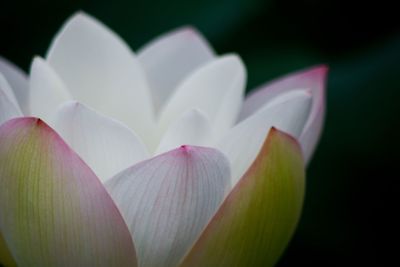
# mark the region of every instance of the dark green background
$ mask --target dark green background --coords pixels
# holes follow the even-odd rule
[[[1,5],[0,20],[1,37],[0,54],[27,70],[34,54],[44,55],[52,37],[66,18],[73,12],[81,9],[97,17],[121,35],[135,50],[151,38],[172,28],[190,23],[202,31],[219,53],[238,52],[248,67],[249,89],[284,73],[321,63],[327,63],[331,67],[328,86],[328,111],[325,130],[320,145],[308,170],[307,196],[303,216],[297,232],[287,251],[278,266],[360,266],[370,264],[377,266],[388,266],[397,249],[395,233],[398,226],[393,217],[399,210],[397,203],[399,189],[394,182],[398,179],[400,94],[400,27],[397,8],[389,1],[360,2],[352,1],[316,0],[300,1],[279,0],[263,1],[256,0],[192,1],[102,1],[66,0],[52,1],[38,0],[34,1],[3,1]]]

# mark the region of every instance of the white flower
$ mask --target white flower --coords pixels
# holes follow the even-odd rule
[[[185,259],[183,265],[209,266],[213,263],[222,266],[231,266],[224,256],[231,242],[236,249],[253,249],[244,241],[239,243],[234,236],[243,222],[245,227],[254,227],[255,234],[251,244],[260,250],[271,242],[277,247],[268,259],[253,257],[255,263],[273,264],[289,239],[300,212],[303,188],[291,175],[290,169],[296,170],[301,180],[303,164],[296,165],[298,152],[288,136],[270,128],[275,127],[299,140],[305,159],[310,159],[320,135],[324,113],[324,85],[326,66],[320,66],[296,73],[261,87],[245,98],[246,69],[240,57],[234,54],[218,56],[203,37],[193,28],[185,27],[159,37],[135,53],[110,29],[86,14],[78,13],[68,20],[53,41],[45,58],[35,57],[31,66],[29,78],[9,62],[0,59],[0,161],[0,188],[7,188],[7,192],[0,189],[0,229],[15,261],[22,266],[119,266],[135,264],[142,266],[175,266]],[[266,210],[258,219],[268,221],[267,215],[288,214],[289,225],[280,228],[273,225],[247,225],[243,221],[246,216],[251,220],[251,215],[237,214],[228,207],[232,201],[239,211]],[[245,180],[260,179],[259,175],[285,181],[282,177],[288,177],[287,187],[276,187],[273,193],[270,188],[247,190]],[[39,191],[40,198],[26,199],[15,182],[17,177],[36,189],[23,189],[24,195]],[[228,236],[207,233],[219,230],[218,215],[232,223],[232,229],[224,225]],[[46,137],[49,141],[45,144],[28,134],[33,124],[39,125],[40,140]],[[59,152],[59,144],[65,141],[93,171],[95,175],[67,148]],[[277,231],[281,242],[260,238],[269,231]],[[49,128],[35,119],[10,119],[22,116],[40,118],[48,124],[61,136],[62,140]],[[28,227],[26,231],[49,231],[47,235],[22,234],[19,227]],[[284,194],[291,192],[296,195],[284,196],[281,208],[278,194],[282,188]],[[9,151],[10,144],[22,148],[25,154]],[[21,215],[12,203],[27,204]],[[97,183],[97,176],[114,200],[104,197],[105,189]],[[217,243],[220,250],[214,255],[208,242]],[[54,206],[54,210],[42,203],[40,197],[47,199]],[[77,210],[70,211],[74,195],[77,199]],[[234,261],[250,264],[245,255]],[[125,221],[112,208],[115,202]],[[127,230],[132,234],[133,243],[125,237]],[[76,191],[72,192],[66,179],[70,179]],[[39,141],[38,152],[29,150]],[[29,229],[29,213],[35,223]],[[272,200],[278,203],[275,208],[266,202]],[[251,206],[252,201],[263,204],[259,207]],[[213,218],[197,242],[196,241],[211,218]],[[207,236],[218,236],[216,240],[208,241]],[[63,239],[59,243],[48,235]],[[260,168],[268,163],[272,165],[265,170]],[[61,186],[48,189],[49,183]],[[16,167],[9,162],[21,162]],[[195,243],[192,252],[184,256]],[[46,228],[51,216],[53,223]],[[30,169],[27,174],[19,169]],[[8,192],[19,192],[15,197]],[[33,180],[42,185],[30,184]],[[65,219],[70,225],[62,225]],[[34,248],[34,242],[42,245]],[[137,261],[133,248],[135,244]]]

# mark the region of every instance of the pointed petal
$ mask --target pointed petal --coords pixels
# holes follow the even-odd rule
[[[117,208],[103,186],[94,174],[54,131],[38,119],[30,118],[22,118],[8,121],[0,127],[0,226],[3,236],[19,266],[135,266],[135,253],[131,237],[125,223]]]
[[[217,146],[229,158],[232,168],[232,185],[236,184],[254,160],[259,152],[266,137],[271,127],[275,127],[292,135],[297,138],[302,131],[309,114],[311,105],[311,96],[309,92],[304,90],[298,90],[283,94],[275,98],[271,103],[254,114],[241,122],[229,131],[227,135],[223,137]]]
[[[63,82],[58,75],[48,63],[39,57],[35,57],[32,63],[30,73],[30,88],[29,107],[31,114],[44,120],[48,123],[53,122],[57,108],[64,102],[71,100],[72,98]]]
[[[24,71],[23,71],[12,63],[5,59],[0,56],[0,73],[3,74],[13,90],[14,94],[15,95],[19,105],[24,114],[29,114],[28,105],[28,97],[29,92],[28,87],[28,79]]]
[[[327,66],[322,65],[291,74],[284,77],[266,84],[259,89],[254,90],[245,100],[240,116],[240,120],[242,120],[255,112],[271,100],[271,99],[279,94],[300,88],[310,89],[313,96],[313,102],[309,118],[307,120],[306,125],[300,137],[300,142],[302,146],[307,163],[309,161],[314,151],[322,130],[323,122],[325,111],[325,86],[328,69]]]
[[[183,114],[176,122],[172,124],[164,135],[156,151],[156,154],[160,154],[178,147],[182,145],[186,145],[207,146],[211,140],[211,130],[210,123],[207,117],[199,110],[193,109]]]
[[[304,193],[304,166],[300,149],[296,141],[289,136],[277,130],[272,129],[257,158],[238,184],[236,185],[205,229],[201,236],[183,262],[181,267],[188,266],[192,267],[201,266],[262,266],[269,267],[273,266],[285,248],[293,233],[300,215]]]
[[[146,148],[139,138],[128,128],[122,124],[109,118],[105,117],[77,102],[68,102],[59,109],[54,123],[54,127],[63,138],[80,156],[92,169],[103,182],[109,179],[117,173],[136,163],[145,159],[149,156]]]
[[[10,87],[8,83],[2,74],[0,72],[0,125],[6,121],[12,118],[18,117],[23,115],[19,107],[11,88]]]
[[[136,132],[143,138],[148,138],[154,122],[150,92],[146,83],[143,71],[138,61],[133,53],[129,48],[120,38],[104,25],[90,16],[80,12],[69,19],[54,40],[46,58],[68,87],[74,99],[124,123]]]
[[[184,27],[168,33],[157,38],[145,46],[138,53],[138,58],[145,70],[149,83],[151,89],[156,111],[158,111],[168,99],[179,83],[189,74],[199,67],[210,61],[215,57],[212,49],[203,36],[195,29],[191,27]]]
[[[183,146],[177,149],[138,164],[114,177],[105,184],[107,188],[120,209],[133,235],[138,255],[139,266],[166,267],[175,266],[198,236],[200,232],[219,206],[229,185],[229,166],[227,161],[221,153],[213,149],[188,146]]]
[[[170,123],[176,119],[181,114],[187,110],[194,108],[198,109],[205,113],[208,118],[213,119],[217,116],[219,109],[225,98],[233,88],[239,88],[244,87],[245,75],[245,68],[240,58],[235,55],[228,55],[219,58],[207,64],[196,71],[190,76],[180,85],[167,103],[161,114],[160,122],[161,131],[166,129]]]

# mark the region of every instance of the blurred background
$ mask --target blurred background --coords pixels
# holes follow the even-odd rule
[[[289,72],[322,63],[330,65],[328,87],[328,111],[325,130],[314,158],[308,169],[307,192],[303,215],[295,236],[277,266],[360,266],[364,265],[389,266],[397,251],[395,235],[398,225],[394,217],[398,212],[397,199],[400,193],[394,182],[398,179],[400,108],[400,22],[394,1],[363,2],[335,0],[221,0],[187,1],[183,0],[153,1],[140,0],[136,1],[38,0],[34,1],[3,1],[1,5],[0,24],[1,39],[0,54],[28,71],[33,55],[38,54],[43,56],[52,38],[66,18],[78,10],[83,10],[95,16],[118,33],[136,50],[157,35],[181,25],[190,24],[198,28],[210,41],[218,53],[237,52],[243,59],[248,69],[248,91],[260,84]]]

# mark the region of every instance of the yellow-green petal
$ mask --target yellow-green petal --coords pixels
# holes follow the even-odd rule
[[[18,118],[6,122],[0,128],[0,229],[8,248],[19,267],[72,267],[100,266],[115,267],[136,266],[136,257],[131,235],[120,213],[106,190],[90,168],[71,150],[55,132],[39,119],[31,118]]]
[[[305,176],[303,159],[297,141],[288,135],[275,129],[271,129],[267,139],[255,161],[228,196],[183,261],[182,266],[194,267],[215,266],[222,267],[273,266],[277,261],[287,245],[294,231],[300,216],[304,193],[304,180]]]

